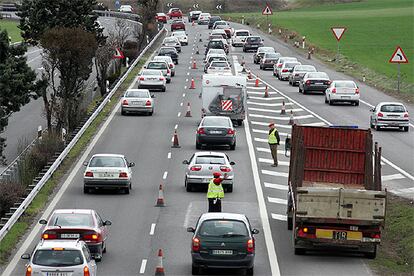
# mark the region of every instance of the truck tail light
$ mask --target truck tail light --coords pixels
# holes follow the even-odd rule
[[[119,174],[119,178],[127,178],[128,176],[129,175],[125,172],[120,172]]]
[[[383,117],[383,113],[379,112],[377,116],[379,117]]]
[[[220,166],[220,170],[223,172],[230,172],[231,170],[232,169],[226,166]]]
[[[149,100],[147,100],[145,105],[147,106],[151,106],[151,101]]]
[[[144,80],[146,79],[142,76],[138,78],[140,79],[139,80],[143,81]]]
[[[355,91],[356,94],[359,94],[360,92],[359,88],[356,88]]]
[[[335,94],[336,92],[336,88],[334,88],[330,91]]]
[[[94,177],[94,176],[93,172],[89,171],[88,170],[85,174],[85,177]]]
[[[29,264],[29,266],[27,266],[26,270],[26,274],[25,275],[27,276],[31,276],[32,274],[32,268]]]
[[[49,240],[52,239],[57,239],[57,234],[54,232],[50,232],[46,231],[46,232],[42,234],[42,239],[48,240],[49,238]]]
[[[90,276],[90,274],[89,269],[86,265],[83,270],[83,271],[84,274],[82,275],[86,276]]]
[[[189,169],[192,171],[200,171],[202,167],[197,165],[195,166],[193,166]]]
[[[250,253],[254,253],[255,248],[255,244],[253,239],[249,239],[247,242],[247,252]]]
[[[193,238],[192,241],[192,251],[195,252],[199,252],[200,248],[200,240],[197,238]]]
[[[197,130],[197,134],[205,134],[205,132],[204,128],[200,128]]]
[[[122,102],[123,107],[124,106],[128,106],[128,102],[125,98]]]
[[[302,227],[298,229],[297,236],[303,238],[316,238],[315,229],[307,227]]]

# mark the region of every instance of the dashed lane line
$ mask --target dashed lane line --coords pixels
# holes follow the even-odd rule
[[[152,223],[151,226],[149,235],[152,235],[150,236],[154,235],[155,231],[156,223]]]
[[[170,151],[167,155],[167,159],[171,159],[171,153]]]
[[[287,216],[285,215],[276,214],[272,213],[271,216],[273,219],[283,221],[287,221]]]
[[[261,170],[262,174],[274,176],[285,177],[287,178],[288,177],[288,173],[280,172],[265,170]]]
[[[146,273],[145,272],[147,261],[147,259],[143,259],[141,265],[139,273],[142,274]]]
[[[264,186],[268,188],[276,189],[281,190],[287,191],[288,190],[288,186],[286,185],[276,184],[272,183],[264,182]]]
[[[272,197],[268,197],[268,201],[271,203],[281,204],[283,205],[287,205],[287,200],[285,199],[276,198]]]

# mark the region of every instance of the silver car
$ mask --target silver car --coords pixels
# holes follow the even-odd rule
[[[181,44],[178,38],[173,36],[169,36],[171,37],[166,37],[163,41],[162,45],[168,47],[175,47],[177,51],[177,52],[181,52]]]
[[[213,177],[213,172],[220,172],[223,176],[225,178],[222,183],[223,187],[226,192],[233,192],[234,172],[232,166],[235,165],[235,162],[230,161],[228,156],[221,152],[217,152],[203,151],[203,152],[195,152],[189,160],[184,160],[183,163],[187,165],[185,173],[185,183],[186,191],[188,192],[192,191],[196,187],[200,187],[206,188],[208,184]]]
[[[280,80],[288,80],[289,76],[289,75],[295,66],[300,65],[301,65],[301,63],[297,61],[287,61],[283,63],[279,71],[278,78]]]
[[[171,58],[170,56],[155,56],[153,59],[153,61],[164,61],[168,64],[171,71],[171,77],[174,77],[175,75],[175,66],[174,62]]]
[[[314,66],[310,65],[298,65],[293,68],[289,75],[289,84],[293,86],[294,86],[297,84],[299,84],[299,82],[307,72],[317,72],[316,68]]]
[[[276,63],[279,57],[281,57],[281,54],[272,52],[273,53],[267,52],[269,53],[265,53],[263,57],[261,58],[260,63],[260,69],[265,70],[268,68],[274,69],[273,68],[274,64]]]
[[[401,103],[395,102],[380,102],[375,108],[371,109],[370,124],[371,128],[375,128],[376,130],[380,130],[381,128],[390,127],[397,127],[407,132],[409,131],[409,115],[408,111],[405,106]]]
[[[138,112],[142,112],[147,114],[151,116],[154,111],[154,99],[153,101],[154,95],[150,94],[149,90],[145,89],[128,89],[121,99],[121,115],[126,115],[127,113]]]
[[[261,59],[264,55],[266,53],[275,53],[275,49],[272,47],[266,47],[262,46],[262,47],[257,48],[257,50],[255,54],[253,56],[253,61],[255,64],[259,64]]]
[[[160,90],[163,92],[167,91],[166,90],[166,79],[163,74],[161,70],[157,70],[147,69],[146,70],[142,70],[142,71],[139,75],[137,83],[138,83],[138,89],[145,88],[149,89],[150,90],[156,90],[156,89]]]
[[[86,167],[84,174],[84,193],[89,193],[93,189],[114,189],[123,190],[125,194],[129,194],[129,192],[132,187],[132,172],[131,168],[136,164],[132,162],[128,162],[124,155],[118,154],[95,154],[88,162],[84,162],[84,166]]]
[[[155,60],[148,62],[149,63],[145,66],[143,67],[146,69],[161,70],[163,74],[163,75],[166,79],[166,82],[169,83],[171,82],[171,70],[169,64],[165,61],[153,61]]]
[[[297,58],[293,57],[280,57],[274,65],[273,68],[273,75],[277,77],[279,77],[280,70],[284,62],[289,61],[297,61]]]
[[[26,275],[61,275],[82,276],[86,275],[95,276],[97,275],[97,267],[95,261],[91,256],[88,248],[85,242],[81,240],[44,240],[42,239],[35,248],[32,254],[27,253],[22,255],[21,258],[29,261],[26,265]]]
[[[177,30],[173,32],[172,32],[171,36],[173,37],[177,37],[181,44],[181,45],[185,46],[183,45],[188,45],[188,36],[185,31],[181,30]]]

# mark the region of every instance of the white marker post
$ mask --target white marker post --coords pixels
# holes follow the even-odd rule
[[[340,41],[344,33],[347,29],[346,27],[332,27],[331,30],[335,37],[337,41],[337,55],[335,59],[337,61],[339,61],[340,49]]]
[[[400,46],[397,46],[396,49],[391,57],[389,61],[389,63],[397,63],[398,65],[398,72],[397,87],[397,91],[400,92],[401,73],[400,66],[401,63],[408,63],[408,60],[404,52]]]

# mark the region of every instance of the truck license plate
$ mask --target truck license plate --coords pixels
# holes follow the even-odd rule
[[[345,231],[332,231],[332,238],[336,240],[347,240],[347,232]]]

